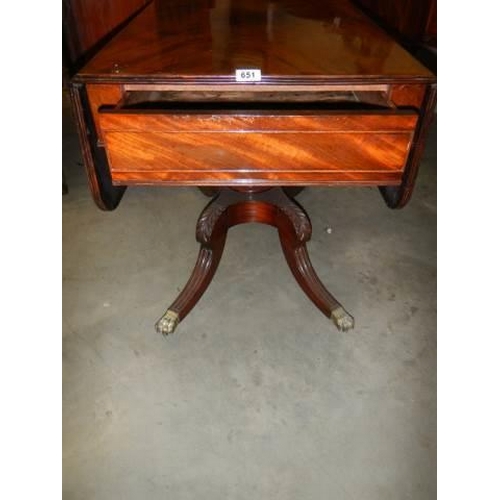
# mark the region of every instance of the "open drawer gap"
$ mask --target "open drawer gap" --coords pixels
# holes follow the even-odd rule
[[[123,98],[114,109],[126,111],[143,110],[170,112],[198,112],[265,111],[269,112],[276,111],[361,110],[394,109],[394,105],[388,98],[387,93],[380,91],[330,91],[309,93],[301,92],[256,92],[252,93],[232,91],[221,92],[193,91],[188,92],[164,91],[126,91]]]

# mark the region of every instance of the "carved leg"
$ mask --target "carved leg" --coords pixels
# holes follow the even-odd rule
[[[311,224],[305,211],[280,188],[240,188],[236,190],[222,188],[216,198],[212,200],[202,213],[197,224],[196,237],[201,246],[197,262],[190,278],[181,293],[156,324],[157,331],[163,334],[172,333],[180,322],[196,304],[210,284],[221,258],[228,229],[233,226],[244,223],[257,222],[274,226],[278,229],[281,245],[289,266],[298,283],[311,300],[326,316],[332,320],[339,330],[344,331],[354,327],[353,319],[323,285],[315,272],[308,255],[306,243],[311,238]]]
[[[302,289],[315,305],[330,319],[340,331],[346,331],[354,327],[354,319],[330,293],[323,284],[314,270],[307,251],[306,242],[310,239],[312,231],[311,225],[308,217],[304,210],[294,201],[289,199],[288,204],[280,207],[280,215],[277,219],[277,224],[281,245],[288,264],[295,278]]]
[[[196,236],[201,246],[195,267],[186,285],[177,298],[155,325],[157,331],[165,335],[173,333],[179,322],[191,311],[208,287],[216,271],[223,252],[227,231],[223,216],[227,207],[214,200],[205,209],[198,220]]]

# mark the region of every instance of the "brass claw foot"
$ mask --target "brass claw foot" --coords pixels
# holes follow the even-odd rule
[[[157,332],[165,336],[174,332],[179,322],[179,315],[175,311],[169,310],[158,320],[155,326]]]
[[[334,309],[331,314],[331,318],[333,322],[338,329],[343,332],[347,331],[350,329],[354,328],[354,319],[343,307],[339,307]]]

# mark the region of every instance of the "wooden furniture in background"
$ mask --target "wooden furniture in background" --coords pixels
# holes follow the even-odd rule
[[[63,0],[63,47],[65,51],[66,63],[71,70],[78,67],[99,45],[102,41],[147,4],[150,0]]]
[[[357,2],[380,21],[388,28],[399,36],[406,44],[415,49],[422,46],[437,47],[437,0],[357,0]]]
[[[315,305],[343,331],[354,326],[353,318],[322,285],[308,257],[306,243],[312,234],[309,217],[292,197],[304,186],[378,186],[387,206],[400,209],[408,202],[414,187],[427,128],[432,116],[435,94],[435,77],[347,0],[274,1],[254,0],[156,0],[139,14],[76,75],[71,90],[89,183],[96,204],[104,210],[112,210],[119,204],[127,185],[198,186],[213,199],[199,217],[196,234],[200,247],[199,258],[184,290],[157,323],[157,330],[169,334],[197,303],[215,273],[229,228],[240,223],[259,222],[276,226],[287,262],[299,284]],[[261,70],[260,81],[238,83],[234,74],[237,69]]]

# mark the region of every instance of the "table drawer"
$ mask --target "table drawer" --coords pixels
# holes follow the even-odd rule
[[[399,184],[402,176],[418,117],[416,112],[395,110],[359,111],[310,111],[305,110],[270,112],[232,110],[226,111],[188,112],[116,109],[100,111],[99,123],[108,157],[112,179],[115,184],[174,184],[178,185],[291,184],[311,185],[318,184]]]

